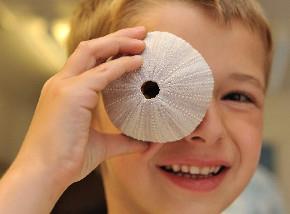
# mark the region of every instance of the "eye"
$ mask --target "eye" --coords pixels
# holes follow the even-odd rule
[[[227,94],[223,97],[222,96],[222,100],[227,100],[236,102],[247,103],[254,103],[253,99],[245,93],[241,92],[231,92]]]

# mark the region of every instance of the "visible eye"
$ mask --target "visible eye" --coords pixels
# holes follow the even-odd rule
[[[254,103],[253,99],[249,96],[246,94],[242,92],[233,92],[229,93],[222,97],[222,100],[227,100],[236,102],[247,103]]]

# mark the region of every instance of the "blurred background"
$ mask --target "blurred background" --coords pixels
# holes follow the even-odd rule
[[[66,38],[69,32],[69,18],[77,0],[0,0],[0,125],[0,176],[15,157],[29,125],[43,83],[52,75],[60,69],[66,58],[66,54],[64,46]],[[289,180],[290,174],[290,85],[290,0],[260,0],[272,25],[276,49],[275,52],[272,77],[265,110],[264,141],[263,155],[261,162],[272,174],[277,182],[277,189],[284,201],[286,212],[290,214],[290,184]],[[87,189],[76,187],[76,192]],[[83,195],[95,194],[94,192],[84,192]],[[86,190],[91,191],[91,187]]]

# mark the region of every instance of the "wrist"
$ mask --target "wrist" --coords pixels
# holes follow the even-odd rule
[[[65,191],[66,187],[55,175],[53,171],[46,167],[42,166],[40,162],[32,163],[19,162],[17,159],[11,166],[3,177],[0,182],[0,209],[1,213],[5,211],[5,213],[50,213],[50,212],[61,195]]]
[[[27,160],[23,159],[21,160],[20,158],[15,160],[8,171],[15,176],[16,176],[21,179],[34,180],[35,180],[36,184],[44,186],[45,184],[48,189],[54,190],[53,194],[58,195],[65,191],[65,189],[70,185],[67,181],[66,183],[57,172],[58,170],[46,163],[39,160]]]

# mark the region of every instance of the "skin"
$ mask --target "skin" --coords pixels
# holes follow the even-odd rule
[[[238,20],[233,20],[230,26],[217,22],[202,9],[196,6],[178,3],[170,3],[153,9],[146,16],[146,25],[150,30],[167,31],[175,34],[183,38],[199,51],[205,58],[212,69],[215,81],[215,85],[213,99],[204,120],[197,129],[188,136],[178,142],[163,144],[150,143],[150,147],[145,152],[116,157],[106,161],[102,166],[102,170],[109,210],[109,213],[201,213],[220,213],[237,197],[244,188],[253,174],[259,159],[262,136],[263,110],[264,106],[265,78],[264,68],[265,54],[264,47],[258,34],[250,30]],[[231,166],[221,184],[213,190],[208,192],[194,192],[178,187],[164,178],[157,169],[156,165],[163,163],[167,160],[182,157],[205,160],[220,159],[225,161]]]
[[[0,180],[0,213],[49,213],[60,196],[69,185],[83,178],[104,161],[102,168],[110,213],[219,213],[242,191],[255,170],[259,155],[262,129],[262,118],[264,95],[264,48],[257,34],[249,30],[238,21],[233,21],[231,27],[214,22],[202,9],[188,5],[172,3],[151,10],[145,25],[151,30],[169,31],[185,39],[203,54],[212,68],[215,80],[214,97],[203,122],[192,134],[177,142],[164,145],[137,142],[122,135],[104,135],[92,129],[93,115],[99,96],[99,92],[115,79],[119,78],[123,73],[135,70],[141,66],[143,60],[139,57],[123,57],[106,62],[107,57],[125,55],[138,55],[146,48],[143,40],[147,35],[144,27],[125,29],[101,38],[82,42],[66,63],[61,71],[48,80],[43,88],[38,104],[29,129],[19,153],[10,168]],[[177,157],[187,157],[203,159],[218,158],[225,160],[231,165],[223,182],[211,192],[194,192],[179,188],[166,180],[157,172],[156,165],[166,160]]]
[[[101,38],[83,42],[79,46],[69,58],[62,70],[47,81],[44,86],[29,129],[19,153],[10,168],[0,181],[0,213],[19,213],[30,214],[49,213],[58,199],[68,186],[86,176],[104,160],[114,156],[129,153],[144,151],[148,145],[120,135],[106,135],[96,132],[91,126],[94,111],[98,102],[99,92],[109,83],[123,74],[138,69],[143,63],[142,57],[138,56],[145,48],[144,39],[146,35],[145,27],[136,28],[124,29]],[[122,57],[105,63],[105,59],[121,54],[138,55],[130,57]]]

